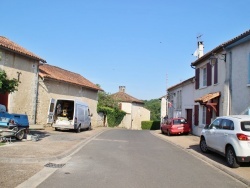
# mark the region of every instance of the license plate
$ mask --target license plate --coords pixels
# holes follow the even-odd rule
[[[183,127],[178,127],[178,129],[183,129]]]

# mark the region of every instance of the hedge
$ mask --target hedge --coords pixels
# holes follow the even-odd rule
[[[141,124],[141,128],[144,130],[156,130],[160,129],[160,121],[142,121]]]

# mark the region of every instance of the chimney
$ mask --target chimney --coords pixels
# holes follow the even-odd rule
[[[125,86],[119,86],[119,92],[121,92],[125,93]]]
[[[202,57],[204,53],[204,48],[203,41],[198,41],[198,58]]]

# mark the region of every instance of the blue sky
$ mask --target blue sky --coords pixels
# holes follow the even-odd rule
[[[249,11],[250,1],[246,0],[229,1],[225,0],[212,0],[208,1],[194,0],[187,1],[183,0],[36,0],[1,0],[0,35],[6,37],[46,60],[48,64],[60,67],[67,70],[78,73],[92,82],[100,85],[108,94],[117,92],[119,86],[126,86],[126,92],[136,98],[144,100],[156,99],[166,94],[165,89],[194,76],[194,70],[189,65],[197,59],[192,55],[197,47],[197,36],[202,34],[201,39],[204,43],[204,53],[208,52],[220,44],[233,38],[250,29],[250,15]]]

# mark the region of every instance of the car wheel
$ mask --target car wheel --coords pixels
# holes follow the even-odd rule
[[[167,135],[170,136],[171,136],[171,134],[169,130],[167,130]]]
[[[226,152],[226,160],[229,167],[234,168],[238,168],[240,166],[238,162],[237,161],[236,157],[235,152],[232,146],[228,146],[230,147],[227,147]]]
[[[76,130],[76,133],[80,133],[81,131],[81,125],[79,125]]]
[[[200,140],[200,148],[203,153],[208,153],[209,152],[206,142],[205,138],[202,137]]]
[[[25,134],[24,130],[19,130],[21,131],[18,131],[15,137],[18,139],[16,140],[22,140],[23,139]]]
[[[161,127],[161,133],[164,134],[163,130],[162,129]]]
[[[60,129],[56,128],[55,127],[55,131],[58,131]]]

